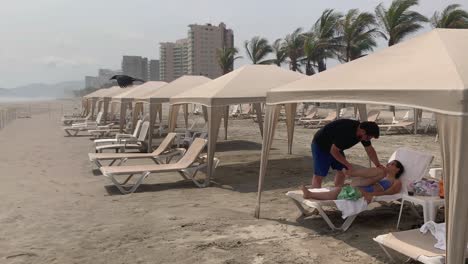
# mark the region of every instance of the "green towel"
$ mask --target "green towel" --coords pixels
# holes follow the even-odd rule
[[[341,190],[337,197],[337,199],[342,200],[357,200],[362,197],[361,193],[358,188],[357,188],[350,186],[343,186]]]

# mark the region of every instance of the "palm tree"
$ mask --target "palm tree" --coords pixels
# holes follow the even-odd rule
[[[272,61],[271,59],[270,62],[272,65],[273,63],[277,65],[277,66],[281,66],[282,63],[286,61],[287,55],[285,47],[282,39],[278,38],[280,39],[276,39],[271,46],[275,57]]]
[[[433,27],[438,28],[468,28],[468,12],[460,8],[462,6],[458,4],[453,4],[448,6],[443,10],[441,14],[436,11],[432,17],[431,20]]]
[[[311,33],[307,33],[305,34],[304,35],[304,42],[303,53],[304,57],[300,61],[305,65],[305,74],[309,76],[315,74],[316,72],[314,68],[315,65],[316,67],[321,56],[320,55],[320,51],[318,47],[319,44],[315,36]]]
[[[268,54],[272,52],[272,47],[268,44],[268,40],[264,38],[258,37],[260,36],[255,36],[249,41],[245,41],[244,44],[245,49],[248,56],[254,65],[255,64],[268,64],[267,60],[262,61]]]
[[[338,54],[339,61],[347,62],[364,56],[366,52],[372,51],[377,45],[375,38],[381,36],[385,37],[383,33],[378,30],[376,20],[373,14],[366,12],[360,13],[358,9],[350,9],[340,22],[338,30],[340,46],[340,51]]]
[[[382,27],[387,40],[388,40],[388,46],[391,46],[401,41],[402,39],[410,34],[415,32],[423,27],[422,22],[428,22],[427,18],[418,12],[409,10],[412,7],[418,5],[418,0],[394,0],[388,9],[385,8],[382,3],[377,6],[375,10],[376,16]]]
[[[317,58],[318,68],[319,72],[326,70],[326,59],[332,58],[339,48],[339,40],[337,36],[337,32],[338,26],[342,17],[342,14],[331,9],[327,9],[323,11],[321,16],[315,23],[312,28],[311,33],[315,36],[317,43],[317,53],[319,57]]]
[[[240,58],[242,58],[242,56],[236,56],[237,52],[239,51],[235,48],[223,47],[222,49],[218,49],[217,52],[217,58],[218,64],[222,70],[223,71],[223,75],[232,71],[234,66],[234,61]]]
[[[304,37],[301,33],[302,32],[302,28],[297,28],[297,29],[293,31],[293,33],[287,35],[284,42],[284,47],[286,54],[286,55],[289,59],[289,68],[293,71],[298,71],[299,67],[299,59],[302,55],[303,51]]]

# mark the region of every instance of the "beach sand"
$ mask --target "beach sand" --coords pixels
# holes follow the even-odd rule
[[[44,112],[35,114],[30,118],[16,120],[0,131],[0,227],[0,263],[10,264],[26,263],[255,263],[385,263],[389,261],[372,237],[395,230],[400,204],[384,206],[360,214],[346,233],[331,231],[320,216],[302,219],[298,210],[285,193],[304,183],[309,183],[312,175],[310,143],[315,131],[297,126],[292,155],[286,155],[287,144],[285,122],[279,123],[272,150],[262,200],[261,220],[253,217],[256,199],[261,142],[257,124],[249,120],[229,120],[229,141],[222,140],[224,132],[221,127],[216,156],[221,160],[211,187],[199,189],[190,181],[183,181],[176,172],[150,176],[134,195],[121,195],[87,158],[87,152],[93,152],[93,142],[87,137],[65,137],[61,127],[58,108],[55,113]],[[432,166],[440,166],[439,144],[434,142],[435,134],[423,135],[388,135],[374,141],[374,145],[383,163],[397,147],[406,146],[432,153],[436,156]],[[368,162],[363,148],[357,145],[346,154],[353,163],[365,166]],[[401,226],[407,230],[422,221],[405,209]],[[338,211],[330,211],[332,221],[342,221]],[[333,180],[331,173],[326,179],[329,186]],[[139,164],[139,161],[130,161],[126,164]]]

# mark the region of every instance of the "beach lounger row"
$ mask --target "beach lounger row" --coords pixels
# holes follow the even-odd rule
[[[143,182],[150,174],[166,172],[177,172],[185,179],[190,179],[199,187],[205,187],[209,185],[209,182],[197,179],[196,176],[199,171],[206,169],[206,156],[201,154],[207,143],[206,139],[197,138],[179,160],[175,163],[164,164],[146,165],[116,166],[101,166],[100,169],[103,175],[109,178],[122,194],[126,194],[133,193]],[[213,164],[215,169],[220,161],[216,157]],[[150,157],[159,163],[160,157]],[[136,179],[133,183],[129,184],[130,181],[134,176]],[[122,159],[124,155],[116,157],[118,159]],[[119,177],[124,177],[123,181],[118,180]],[[144,159],[149,156],[144,155]],[[90,156],[90,160],[94,157]],[[115,156],[111,158],[116,158]]]

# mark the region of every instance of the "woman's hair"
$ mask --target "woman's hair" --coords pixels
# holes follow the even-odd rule
[[[392,160],[395,162],[396,166],[399,170],[396,174],[395,177],[396,179],[401,178],[399,177],[403,174],[404,170],[404,167],[401,162],[397,160]]]

